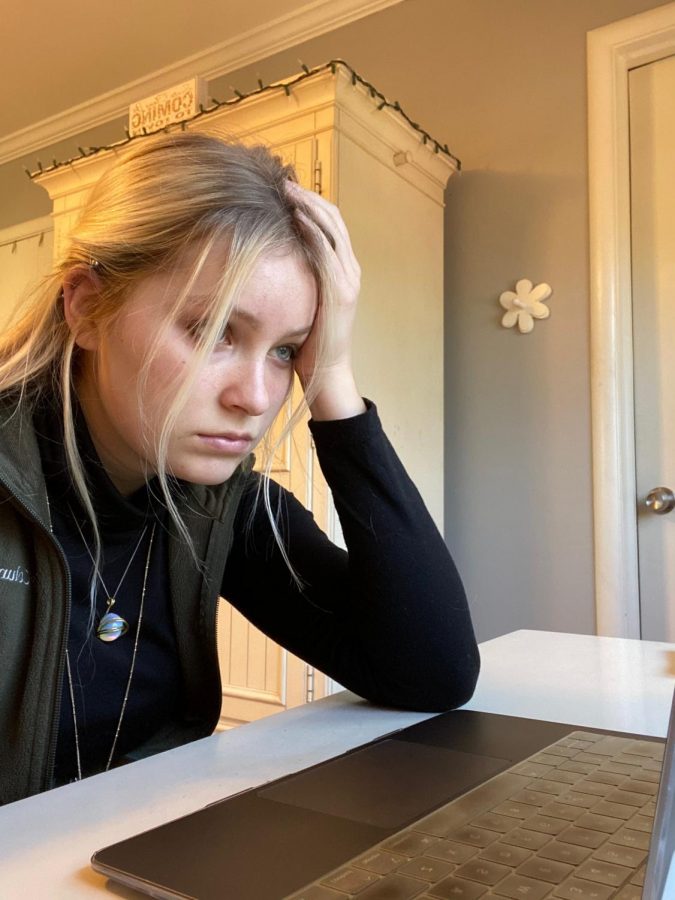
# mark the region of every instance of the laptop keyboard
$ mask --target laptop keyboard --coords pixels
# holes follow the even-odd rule
[[[473,900],[493,898],[516,900],[640,900],[664,750],[663,743],[576,731],[421,819],[291,896],[293,900],[412,900]]]

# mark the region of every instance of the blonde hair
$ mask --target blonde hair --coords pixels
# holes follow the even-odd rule
[[[63,279],[76,268],[94,266],[101,285],[89,317],[102,328],[111,323],[123,307],[126,297],[144,278],[177,265],[190,245],[198,250],[192,271],[178,290],[166,328],[177,319],[212,248],[226,241],[228,261],[203,322],[190,369],[181,379],[157,437],[155,452],[157,474],[164,501],[179,532],[195,553],[171,492],[166,467],[168,441],[177,417],[185,403],[190,386],[224,329],[236,299],[263,253],[296,253],[315,277],[322,311],[317,356],[320,367],[331,319],[332,286],[325,242],[297,220],[297,204],[284,188],[287,179],[296,179],[293,170],[262,146],[249,147],[202,134],[187,132],[143,138],[122,154],[95,185],[66,249],[19,320],[0,338],[0,392],[18,391],[20,404],[47,392],[58,397],[62,406],[65,450],[73,481],[93,525],[95,537],[95,574],[100,562],[100,536],[75,436],[73,388],[80,352],[64,315]],[[278,526],[277,512],[271,509],[268,478],[272,454],[268,451],[267,467],[260,483],[270,521],[282,553],[295,579]],[[140,403],[148,370],[162,339],[158,334],[137,383]],[[314,391],[313,383],[306,385],[303,405],[294,412],[285,432],[298,421]]]

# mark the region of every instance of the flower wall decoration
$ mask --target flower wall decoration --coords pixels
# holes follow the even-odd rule
[[[534,326],[534,319],[544,319],[549,317],[550,309],[543,303],[552,293],[552,289],[547,283],[541,283],[533,287],[532,282],[528,279],[522,279],[517,282],[515,291],[504,291],[499,298],[500,305],[506,310],[501,321],[502,327],[509,328],[517,324],[520,332],[524,334],[532,331]]]

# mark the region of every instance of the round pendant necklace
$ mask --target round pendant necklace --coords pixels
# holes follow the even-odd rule
[[[110,770],[126,709],[134,672],[144,608],[144,604],[153,543],[155,534],[156,522],[152,527],[146,559],[141,594],[138,620],[135,634],[130,667],[120,712],[111,748],[106,765],[105,771]],[[77,716],[73,680],[68,649],[65,650],[66,670],[73,721],[75,741],[77,772],[77,780],[82,780],[82,771]],[[147,530],[146,525],[134,551],[134,556],[142,539]]]
[[[126,634],[129,628],[128,622],[122,617],[111,611],[116,601],[117,596],[146,533],[149,526],[144,526],[125,569],[114,592],[109,591],[95,562],[78,521],[73,514],[75,523],[85,548],[96,570],[97,577],[107,597],[105,613],[101,616],[96,629],[96,633],[99,639],[104,642],[111,642]]]

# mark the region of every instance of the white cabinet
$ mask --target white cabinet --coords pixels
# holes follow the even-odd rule
[[[39,283],[40,279],[50,273],[53,254],[53,244],[52,222],[48,216],[40,219],[30,220],[0,231],[0,329],[5,329],[22,305]]]
[[[357,382],[362,393],[376,402],[387,432],[423,496],[437,524],[442,528],[443,506],[443,203],[445,184],[455,168],[449,157],[432,149],[395,109],[382,109],[364,86],[354,84],[343,68],[308,77],[287,95],[284,91],[267,92],[213,112],[186,127],[268,146],[295,166],[301,184],[318,191],[341,207],[364,276],[354,353]],[[219,614],[219,640],[223,686],[223,727],[228,727],[324,695],[330,688],[325,678],[264,637],[225,602]],[[341,540],[327,489],[320,475],[307,429],[301,425],[276,456],[273,475],[313,511],[318,522],[334,540]],[[54,201],[55,254],[59,253],[91,185],[111,160],[111,153],[104,153],[43,175],[39,180]]]

